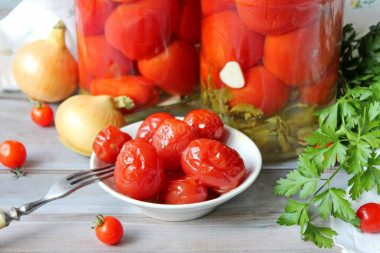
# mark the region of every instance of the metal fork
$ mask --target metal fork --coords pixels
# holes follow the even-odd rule
[[[113,176],[114,169],[115,169],[114,165],[109,165],[109,166],[76,172],[69,175],[54,183],[50,188],[47,194],[41,199],[33,202],[27,203],[22,206],[18,208],[12,207],[9,212],[0,212],[0,229],[1,229],[9,225],[11,221],[16,220],[20,220],[21,216],[29,214],[43,205],[54,200],[59,199],[65,197],[69,195],[75,191],[85,186],[93,183]]]

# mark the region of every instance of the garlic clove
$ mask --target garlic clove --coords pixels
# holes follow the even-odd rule
[[[220,72],[219,75],[223,83],[232,88],[240,88],[244,87],[245,83],[245,81],[243,73],[241,68],[238,62],[234,61],[229,61]]]

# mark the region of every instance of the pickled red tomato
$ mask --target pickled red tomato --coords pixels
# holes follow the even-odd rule
[[[188,95],[192,94],[198,83],[199,75],[199,58],[197,50],[193,45],[185,41],[177,40],[173,40],[162,52],[151,58],[138,61],[138,67],[142,75],[154,82],[159,88],[168,93],[174,95]]]
[[[131,69],[133,65],[132,60],[126,57],[120,52],[112,47],[107,41],[104,35],[99,35],[84,37],[79,34],[78,37],[78,61],[81,61],[84,66],[88,72],[92,75],[99,78],[107,77],[109,78],[114,77],[118,77],[127,74]]]
[[[276,77],[266,69],[262,66],[253,67],[244,73],[245,81],[245,86],[239,89],[229,88],[233,96],[233,98],[229,103],[231,107],[233,107],[241,103],[245,103],[253,105],[254,107],[262,110],[265,116],[273,115],[281,110],[285,106],[289,99],[290,95],[290,89],[285,85]]]
[[[200,5],[200,0],[179,0],[180,4],[180,15],[179,19],[174,35],[175,37],[193,44],[200,43],[201,12]]]
[[[336,55],[333,59],[326,71],[319,80],[311,84],[302,87],[297,90],[300,92],[298,99],[299,101],[306,104],[323,105],[327,104],[333,100],[336,94],[336,86],[338,78],[339,60],[339,49],[336,49]]]
[[[282,35],[274,36],[267,35],[265,39],[263,62],[265,67],[287,85],[295,87],[309,84],[318,80],[325,71],[333,56],[335,49],[336,38],[333,36],[335,32],[333,30],[332,21],[327,17],[324,14],[321,19],[311,25]]]
[[[124,144],[126,142],[132,139],[132,137],[115,126],[109,125],[101,130],[97,135],[94,141],[92,146],[95,154],[97,158],[104,162],[109,163],[115,163],[118,155]]]
[[[232,10],[236,9],[235,0],[201,0],[201,4],[202,14],[204,16],[209,16],[219,12],[225,11]]]
[[[159,126],[167,119],[175,119],[173,118],[175,117],[168,113],[160,112],[162,113],[155,113],[149,116],[143,121],[138,130],[136,137],[138,139],[142,139],[151,143],[153,139],[153,136]]]
[[[151,106],[157,104],[159,97],[159,92],[157,88],[154,83],[144,77],[140,76],[125,75],[125,76],[114,78],[92,79],[90,86],[90,93],[93,95],[108,95],[113,97],[122,96],[126,96],[132,99],[136,106]]]
[[[191,142],[186,149],[182,152],[181,163],[182,168],[185,174],[198,180],[211,188],[218,193],[225,193],[237,187],[242,182],[246,175],[246,171],[243,159],[240,156],[235,150],[218,141],[209,139],[198,139]]]
[[[193,178],[184,176],[185,177],[173,179],[168,179],[164,188],[158,197],[159,201],[163,202],[165,204],[188,204],[202,202],[207,200],[208,196],[208,187],[204,184],[197,180]]]
[[[236,12],[232,11],[224,11],[205,18],[203,19],[202,23],[201,36],[202,50],[207,61],[214,65],[219,72],[229,60],[238,62],[243,70],[255,65],[261,58],[263,54],[263,45],[264,37],[261,35],[253,31],[247,26],[243,22]]]
[[[104,29],[104,25],[108,17],[116,6],[115,2],[111,0],[75,0],[76,5],[75,6],[75,12],[77,27],[80,33],[85,36],[97,35],[102,33]]]
[[[223,88],[225,86],[219,76],[219,72],[215,69],[215,67],[208,62],[202,52],[200,55],[200,73],[202,80],[201,80],[206,86],[206,88],[217,89]]]
[[[122,51],[128,58],[135,59],[141,59],[149,57],[161,51],[168,42],[176,27],[178,21],[180,9],[178,0],[140,0],[134,2],[121,4],[114,10],[107,20],[105,27],[105,35],[109,43],[116,48]]]
[[[256,32],[264,34],[282,34],[305,26],[315,21],[320,12],[320,1],[316,0],[236,0],[236,5],[240,16],[246,25]]]
[[[159,156],[162,160],[164,164],[166,170],[170,171],[173,170],[181,170],[181,153],[187,146],[190,142],[198,138],[198,134],[196,130],[192,127],[186,123],[180,120],[176,119],[167,119],[161,124],[154,134],[152,144],[156,149]]]
[[[196,109],[191,111],[185,116],[183,121],[195,128],[198,132],[200,138],[204,138],[213,139],[221,141],[224,133],[224,125],[221,119],[217,114],[212,111],[204,109]]]
[[[155,197],[162,190],[165,185],[166,177],[165,171],[161,160],[158,156],[154,147],[149,143],[143,140],[132,140],[125,143],[117,158],[114,175],[115,184],[119,192],[125,195],[138,200],[144,200]]]

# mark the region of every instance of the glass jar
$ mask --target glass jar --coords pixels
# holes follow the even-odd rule
[[[334,102],[336,95],[336,86],[338,74],[343,8],[343,0],[235,0],[201,0],[202,7],[200,72],[201,80],[201,99],[203,107],[211,109],[220,115],[225,123],[242,131],[255,141],[263,155],[264,161],[277,161],[295,157],[305,148],[305,138],[318,126],[314,112]]]
[[[126,95],[134,101],[136,108],[143,109],[157,104],[169,97],[181,97],[194,94],[199,84],[199,53],[200,31],[200,0],[193,1],[175,0],[75,0],[75,10],[76,20],[79,75],[81,91],[96,95],[104,94],[114,96]]]

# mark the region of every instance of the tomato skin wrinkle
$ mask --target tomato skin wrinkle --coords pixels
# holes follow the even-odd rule
[[[243,159],[240,156],[235,150],[218,141],[209,139],[201,138],[191,142],[186,149],[182,152],[181,161],[182,168],[186,175],[193,177],[207,185],[218,193],[224,193],[229,191],[238,186],[242,181],[246,175],[246,171]]]

